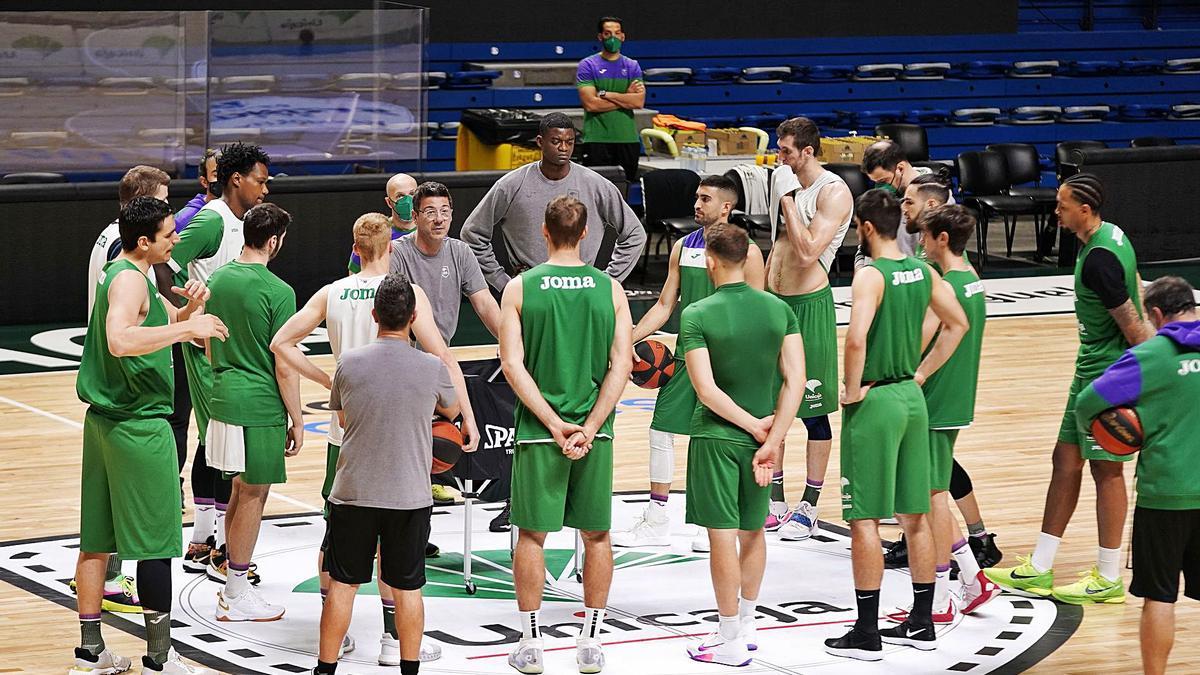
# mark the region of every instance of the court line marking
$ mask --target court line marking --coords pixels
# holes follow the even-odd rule
[[[289,496],[281,493],[274,489],[267,493],[271,496],[295,506],[305,509],[306,512],[320,512],[321,509]]]
[[[62,416],[23,403],[4,396],[0,396],[0,402],[59,422],[75,429],[83,429],[83,424]]]

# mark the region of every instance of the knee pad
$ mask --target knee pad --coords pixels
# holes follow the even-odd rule
[[[649,429],[649,478],[651,482],[660,483],[669,483],[673,482],[674,466],[674,437],[672,433]]]
[[[969,495],[973,490],[973,485],[970,477],[957,460],[954,459],[951,474],[949,490],[953,499],[958,500],[962,499]]]
[[[146,609],[156,612],[170,612],[171,608],[172,588],[171,559],[138,560],[137,567],[137,592],[142,605]]]
[[[828,415],[822,415],[814,418],[803,418],[802,421],[808,432],[808,439],[814,441],[832,441],[832,431]]]

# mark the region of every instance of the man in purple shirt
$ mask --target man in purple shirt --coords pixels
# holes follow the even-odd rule
[[[597,39],[602,43],[602,50],[580,61],[577,72],[577,88],[584,112],[583,135],[583,165],[588,166],[621,166],[631,182],[635,179],[641,147],[633,110],[644,107],[645,91],[639,62],[620,54],[625,38],[622,19],[606,15],[599,19]]]
[[[198,176],[200,184],[204,191],[194,196],[175,216],[176,232],[180,233],[207,202],[220,196],[220,185],[216,178],[216,166],[217,160],[220,156],[220,151],[215,149],[207,149],[198,168]]]

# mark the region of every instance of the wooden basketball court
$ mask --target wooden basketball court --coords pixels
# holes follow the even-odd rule
[[[957,456],[972,475],[984,518],[1005,554],[1004,565],[1015,564],[1016,554],[1031,552],[1037,534],[1050,470],[1050,452],[1056,436],[1077,346],[1074,318],[1068,315],[989,319],[984,345],[976,423],[959,437]],[[0,456],[4,457],[0,498],[0,542],[77,533],[81,426],[85,407],[75,398],[75,372],[0,376]],[[75,612],[6,583],[0,585],[0,672],[54,673],[68,669],[79,636]],[[1129,595],[1127,604],[1086,607],[1082,624],[1069,641],[1030,671],[1044,673],[1140,672],[1138,621],[1141,601]],[[301,453],[288,464],[289,483],[273,489],[268,514],[311,512],[319,505],[325,458],[325,436],[311,432]],[[646,490],[646,434],[650,412],[629,410],[617,417],[615,490]],[[1079,507],[1057,558],[1057,579],[1066,583],[1093,565],[1096,543],[1093,487],[1086,471]],[[1188,639],[1188,626],[1200,625],[1200,609],[1192,602],[1180,602],[1177,619],[1180,629],[1170,665],[1174,672],[1200,672],[1200,643]],[[794,426],[785,463],[790,501],[797,500],[804,484],[803,425]],[[836,443],[819,512],[822,520],[841,524],[837,490],[838,448]],[[120,653],[137,658],[144,650],[142,641],[108,626],[105,640]],[[460,359],[495,357],[495,347],[455,348]],[[325,401],[325,391],[306,381],[302,398],[306,403]],[[686,448],[677,451],[676,487],[683,487]],[[789,579],[766,579],[766,584],[818,583],[799,574]],[[626,398],[644,398],[653,394],[629,385]],[[843,579],[822,579],[820,583],[851,584],[849,566]],[[327,413],[308,408],[309,421],[324,419]],[[332,356],[322,356],[318,362],[332,370]],[[899,536],[896,528],[884,528],[886,537]],[[834,415],[835,437],[841,416]]]

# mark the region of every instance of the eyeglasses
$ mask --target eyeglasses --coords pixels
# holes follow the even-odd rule
[[[433,207],[419,211],[420,215],[427,219],[433,219],[439,216],[444,219],[450,219],[452,216],[452,208],[434,209]]]

